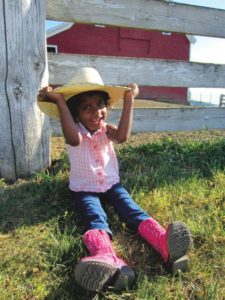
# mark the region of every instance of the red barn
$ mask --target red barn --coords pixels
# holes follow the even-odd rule
[[[143,58],[173,59],[180,60],[189,60],[190,50],[190,44],[194,39],[182,34],[135,29],[115,27],[99,25],[80,24],[65,23],[47,31],[47,43],[49,52],[75,54],[79,54],[113,56],[119,56]],[[140,87],[140,98],[145,99],[159,100],[163,101],[187,104],[187,88],[163,87]]]

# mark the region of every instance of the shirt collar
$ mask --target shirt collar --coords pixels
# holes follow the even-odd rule
[[[88,137],[92,138],[92,136],[88,130],[84,127],[82,123],[78,122],[77,125],[81,134],[84,135],[88,136]],[[106,123],[104,123],[104,126],[93,134],[93,136],[99,133],[107,132],[106,131]]]

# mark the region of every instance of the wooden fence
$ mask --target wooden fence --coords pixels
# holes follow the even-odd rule
[[[49,138],[50,134],[48,118],[42,115],[36,106],[36,94],[40,86],[47,84],[47,65],[49,70],[51,84],[65,84],[77,66],[94,66],[99,70],[106,84],[121,84],[125,85],[133,81],[141,85],[153,86],[214,87],[225,88],[225,65],[220,65],[164,60],[72,55],[50,55],[47,64],[45,45],[45,16],[49,19],[62,21],[97,24],[175,32],[190,34],[225,38],[225,11],[221,10],[180,4],[171,1],[149,0],[106,0],[72,0],[49,0],[45,1],[25,0],[12,1],[0,0],[0,37],[2,42],[0,46],[0,65],[1,69],[0,78],[0,124],[1,128],[0,137],[0,176],[13,180],[19,177],[29,175],[50,165]],[[192,129],[188,122],[191,113],[196,120],[203,119],[206,121],[200,123],[205,126],[207,120],[212,120],[212,114],[217,119],[223,120],[225,110],[222,108],[213,113],[211,107],[210,110],[192,110],[187,113],[182,113],[181,124],[187,124],[186,129]],[[164,130],[170,128],[169,123],[163,122],[164,126],[157,126],[149,130]],[[218,122],[209,122],[207,128],[214,128]],[[175,113],[171,111],[164,114],[168,116],[168,122],[171,120],[169,116]],[[223,121],[218,128],[225,128]],[[151,123],[151,117],[147,120],[146,125]]]

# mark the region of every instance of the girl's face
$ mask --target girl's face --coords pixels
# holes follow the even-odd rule
[[[78,121],[82,123],[85,128],[92,134],[103,127],[104,122],[106,119],[108,114],[107,112],[107,108],[105,104],[104,100],[101,95],[96,95],[94,96],[86,96],[81,103],[78,108]]]

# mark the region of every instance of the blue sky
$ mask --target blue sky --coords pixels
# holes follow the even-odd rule
[[[181,3],[195,5],[209,7],[223,9],[225,9],[225,1],[223,0],[175,0],[171,2],[176,2]]]

